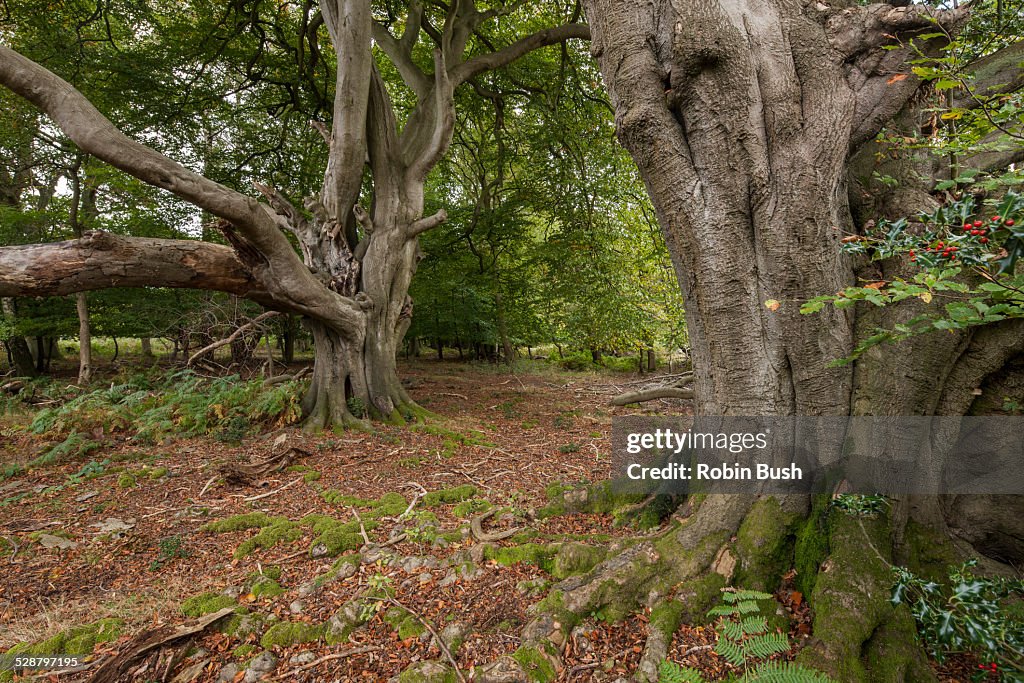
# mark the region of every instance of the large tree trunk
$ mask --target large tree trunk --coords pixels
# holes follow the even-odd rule
[[[597,57],[614,105],[619,138],[635,159],[651,196],[682,287],[692,348],[697,412],[704,415],[962,415],[969,410],[975,388],[1020,352],[1024,340],[1016,323],[963,334],[921,336],[900,346],[873,349],[853,365],[834,367],[869,330],[912,317],[919,302],[870,311],[799,313],[800,302],[844,289],[858,278],[887,279],[906,264],[887,264],[881,274],[840,255],[840,238],[864,228],[851,215],[847,167],[866,141],[901,111],[921,86],[907,64],[909,38],[941,27],[955,32],[965,11],[935,12],[926,8],[768,0],[656,3],[616,0],[585,0]],[[930,560],[953,559],[940,497],[898,499],[890,516],[867,522],[846,517],[804,497],[709,496],[656,540],[642,542],[604,562],[587,575],[561,583],[525,631],[522,641],[559,667],[558,644],[567,633],[563,625],[599,610],[606,616],[656,604],[673,591],[686,596],[690,612],[724,583],[774,590],[783,572],[794,566],[816,613],[815,638],[799,657],[843,681],[926,681],[935,679],[915,641],[908,611],[888,604],[892,562],[926,563],[918,549],[933,548]],[[654,682],[666,645],[653,630],[637,678]],[[507,658],[490,669],[483,681],[521,670]],[[911,204],[925,193],[903,193],[898,211],[908,214],[927,206]],[[942,41],[917,39],[916,46],[933,53]]]
[[[2,340],[10,354],[12,364],[17,375],[24,377],[31,377],[36,375],[36,371],[31,350],[25,337],[16,334]],[[16,314],[14,300],[9,297],[0,297],[0,307],[4,315],[13,323]]]

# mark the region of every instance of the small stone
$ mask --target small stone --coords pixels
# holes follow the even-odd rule
[[[251,661],[249,667],[246,671],[244,681],[250,683],[260,680],[274,670],[277,664],[277,657],[270,651],[264,650]]]
[[[236,599],[242,594],[242,586],[229,586],[222,591],[222,594],[226,596],[231,598]]]
[[[290,612],[294,614],[301,613],[304,607],[303,603],[297,600],[290,603],[289,608]]]
[[[424,572],[419,575],[419,583],[424,584],[429,583],[433,577],[430,572]]]
[[[308,664],[316,660],[316,655],[310,651],[304,651],[292,656],[289,660],[289,664],[297,666]]]
[[[221,670],[218,679],[222,683],[231,683],[235,678],[240,669],[236,663],[227,663]]]

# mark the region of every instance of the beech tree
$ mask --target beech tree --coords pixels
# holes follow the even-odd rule
[[[182,286],[232,292],[306,318],[314,338],[316,359],[310,389],[302,404],[311,428],[349,424],[361,419],[349,409],[396,422],[422,413],[402,388],[396,372],[396,350],[410,322],[413,304],[407,293],[419,257],[418,236],[446,220],[445,210],[424,217],[424,186],[427,176],[449,148],[454,126],[454,89],[479,75],[504,66],[535,49],[589,35],[589,28],[573,20],[512,38],[504,48],[482,32],[488,24],[514,13],[532,23],[545,14],[535,6],[499,6],[481,11],[473,0],[455,0],[449,4],[414,1],[398,17],[389,5],[375,6],[368,0],[328,0],[289,9],[291,18],[303,26],[303,38],[315,47],[318,33],[325,30],[336,56],[331,125],[317,124],[329,152],[321,192],[295,202],[267,182],[253,182],[265,202],[221,185],[123,134],[67,81],[9,47],[0,46],[0,83],[40,108],[82,150],[147,183],[169,191],[213,215],[231,248],[203,243],[87,235],[80,240],[46,246],[11,247],[0,250],[0,297],[46,295],[115,286]],[[410,93],[411,111],[397,110],[377,59],[387,59]],[[433,49],[429,66],[421,58],[424,44]]]
[[[800,314],[801,303],[865,282],[890,281],[914,267],[905,256],[870,262],[842,254],[842,239],[866,234],[873,219],[906,217],[935,208],[934,181],[951,175],[914,151],[892,154],[874,139],[884,126],[914,132],[934,121],[935,99],[922,90],[920,60],[939,56],[981,2],[960,7],[779,0],[664,2],[585,0],[593,47],[614,105],[618,137],[634,158],[651,196],[681,285],[693,354],[695,403],[698,415],[835,416],[965,415],[978,409],[978,400],[1021,372],[1024,330],[1021,319],[912,337],[898,344],[875,346],[848,364],[835,365],[878,327],[891,328],[925,310],[919,297],[895,306],[826,307],[814,315]],[[999,559],[1021,558],[1020,497],[927,496],[898,499],[887,519],[827,518],[826,509],[804,496],[711,495],[693,501],[658,538],[636,543],[584,576],[560,583],[524,632],[524,645],[546,653],[556,667],[558,627],[588,613],[623,614],[675,593],[688,611],[723,581],[772,590],[790,566],[815,609],[814,638],[798,657],[844,681],[926,681],[936,679],[915,641],[914,624],[907,609],[890,605],[891,563],[953,562],[958,553],[978,554],[965,540]],[[1021,87],[1020,31],[1008,46],[979,63],[970,84],[975,94],[990,95]],[[675,626],[665,611],[652,631],[637,677],[653,682]],[[517,680],[523,671],[512,657],[496,665],[494,680]],[[961,166],[1009,164],[1014,154],[960,161]],[[896,180],[892,191],[867,185],[873,169]]]

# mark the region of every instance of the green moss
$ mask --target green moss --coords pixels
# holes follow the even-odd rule
[[[877,628],[893,617],[894,609],[889,600],[892,578],[885,555],[890,547],[890,532],[886,518],[858,518],[832,511],[828,516],[830,555],[828,559],[828,571],[819,572],[812,597],[815,612],[814,633],[818,643],[801,651],[796,661],[831,674],[835,679],[852,683],[874,681],[861,658],[863,645],[870,639]]]
[[[478,491],[476,487],[468,484],[448,489],[444,489],[426,494],[422,499],[424,507],[432,507],[447,504],[459,503],[467,500],[476,495]]]
[[[322,638],[327,630],[324,624],[316,625],[303,622],[282,622],[274,625],[264,634],[260,641],[261,646],[265,649],[269,649],[274,646],[286,647],[299,644],[314,642]]]
[[[137,483],[136,477],[133,474],[125,473],[119,476],[117,483],[118,487],[123,489],[135,487]]]
[[[233,555],[237,560],[254,552],[257,548],[268,549],[282,542],[288,543],[299,539],[302,535],[302,530],[298,524],[289,520],[285,517],[273,517],[269,525],[263,526],[258,534],[240,544]]]
[[[735,583],[745,588],[771,592],[777,587],[782,576],[792,565],[796,526],[801,519],[799,514],[785,510],[775,497],[760,499],[746,515],[736,535],[735,548],[738,558],[738,563]]]
[[[797,531],[794,550],[794,565],[796,572],[795,586],[807,599],[811,601],[820,566],[828,554],[828,532],[826,526],[829,501],[828,495],[813,496],[811,513]]]
[[[285,592],[278,582],[270,577],[264,576],[253,583],[250,589],[251,595],[255,598],[271,598],[279,596]]]
[[[263,566],[261,575],[277,581],[279,581],[282,575],[282,568],[276,565]]]
[[[529,680],[539,683],[551,683],[557,679],[557,671],[553,663],[540,650],[524,645],[515,651],[511,656],[522,668]]]
[[[383,616],[383,620],[391,626],[398,634],[400,639],[404,640],[411,637],[418,637],[423,634],[426,630],[425,626],[409,611],[396,606],[388,610]]]
[[[144,468],[144,472],[149,479],[159,479],[165,477],[170,473],[167,467],[156,467],[158,468],[148,469]]]
[[[232,652],[233,656],[239,659],[245,659],[256,653],[259,649],[254,645],[248,644],[244,644],[235,648]]]
[[[322,545],[326,550],[326,555],[334,557],[350,550],[358,550],[365,542],[360,531],[359,523],[355,520],[344,522],[322,515],[310,515],[300,520],[299,525],[309,527],[316,536],[311,547]],[[364,521],[363,527],[368,531],[376,528],[378,524],[370,518]]]
[[[667,642],[671,642],[671,637],[683,621],[685,610],[683,603],[678,600],[666,600],[655,606],[651,612],[649,626],[650,631],[659,631],[665,638]]]
[[[584,573],[590,570],[602,561],[607,555],[607,548],[578,543],[566,543],[560,547],[555,558],[551,573],[558,579],[562,579],[572,575]]]
[[[320,495],[330,504],[348,507],[369,508],[370,512],[363,517],[396,516],[404,512],[408,504],[407,500],[398,493],[390,492],[378,499],[370,499],[344,494],[331,488]]]
[[[341,556],[337,558],[328,571],[314,579],[314,587],[319,588],[332,581],[344,572],[347,572],[349,565],[355,565],[357,568],[361,561],[361,556],[356,553]]]
[[[322,473],[315,471],[309,471],[304,474],[303,479],[304,483],[310,483],[314,482],[318,480],[322,477]]]
[[[207,592],[189,598],[182,602],[180,609],[183,615],[194,618],[215,612],[224,608],[236,605],[235,599],[219,593]]]
[[[261,512],[254,512],[246,514],[236,515],[225,519],[210,522],[201,527],[200,530],[215,533],[224,533],[240,531],[255,528],[260,528],[268,526],[273,523],[273,518]]]
[[[451,667],[436,661],[430,660],[413,663],[398,676],[399,683],[457,683],[459,679]]]
[[[906,524],[904,535],[904,552],[907,568],[917,575],[934,581],[941,582],[947,579],[949,566],[958,564],[960,560],[949,538],[942,536],[911,519]]]
[[[48,639],[33,644],[19,643],[7,651],[6,655],[51,655],[55,654],[90,655],[97,644],[115,640],[120,634],[124,625],[120,619],[106,618],[91,623],[70,628]],[[13,670],[0,670],[0,681],[9,681],[13,679]]]
[[[557,546],[530,543],[520,545],[503,547],[488,546],[484,552],[484,559],[493,560],[504,566],[508,566],[519,563],[533,564],[550,573],[554,572],[554,559],[558,550]]]
[[[487,501],[482,499],[474,498],[462,502],[456,505],[452,510],[452,514],[458,517],[467,518],[475,514],[485,512],[491,509],[491,504]]]

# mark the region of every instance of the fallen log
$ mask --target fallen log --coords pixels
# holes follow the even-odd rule
[[[609,403],[614,406],[622,406],[630,404],[668,398],[683,399],[691,399],[695,396],[692,389],[683,387],[693,379],[693,371],[681,375],[671,384],[647,388],[638,391],[623,393],[613,398]]]

